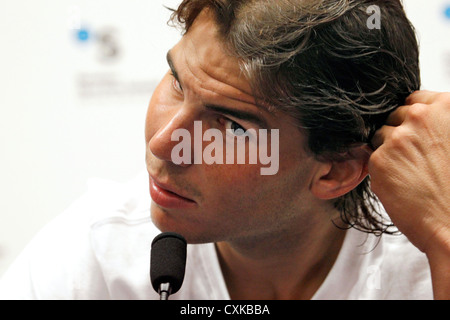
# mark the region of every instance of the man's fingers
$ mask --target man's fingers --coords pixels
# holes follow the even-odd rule
[[[413,104],[425,104],[427,105],[437,101],[440,97],[441,93],[430,91],[422,90],[420,91],[416,91],[406,98],[405,103],[406,105],[399,107],[389,115],[386,121],[386,124],[392,126],[398,126],[402,124],[406,117],[409,109]]]
[[[375,150],[381,146],[384,142],[387,137],[391,136],[392,132],[395,128],[394,126],[390,126],[386,125],[376,131],[371,141],[372,146],[374,149]]]
[[[434,104],[437,102],[445,102],[449,103],[449,96],[441,93],[437,92],[423,90],[421,91],[416,91],[406,98],[405,103],[406,105],[399,107],[389,115],[386,121],[386,124],[392,126],[397,126],[401,125],[406,118],[409,111],[413,108],[418,107],[416,109],[421,105],[422,107]]]
[[[404,122],[407,115],[408,111],[411,106],[407,105],[399,107],[389,115],[384,126],[377,130],[372,139],[371,143],[373,148],[376,149],[383,144],[386,138],[391,135],[394,128],[400,126]]]
[[[389,115],[386,121],[386,125],[394,126],[398,126],[402,124],[406,117],[406,116],[409,106],[405,105],[406,106],[401,106],[399,107]]]

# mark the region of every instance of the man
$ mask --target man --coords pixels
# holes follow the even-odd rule
[[[449,298],[449,191],[447,170],[449,95],[421,91],[408,95],[419,88],[417,46],[412,29],[398,1],[230,1],[184,0],[172,18],[186,28],[183,38],[167,54],[170,70],[156,89],[149,106],[146,123],[147,167],[149,176],[124,187],[102,186],[104,197],[95,192],[88,194],[38,236],[3,280],[2,293],[24,298],[144,299],[157,298],[148,280],[149,241],[160,232],[152,227],[147,217],[149,204],[141,189],[143,182],[150,185],[152,222],[162,231],[176,231],[189,241],[186,277],[183,287],[173,298],[190,299],[411,299],[433,298]],[[276,152],[278,166],[273,174],[263,175],[264,162],[250,163],[248,153],[243,163],[221,161],[236,147],[229,142],[243,140],[247,151],[256,140],[246,135],[267,133],[266,146],[258,144],[256,149],[266,148]],[[207,140],[196,146],[198,133],[204,141],[207,130],[222,134],[223,149],[214,148],[214,162],[205,160]],[[378,4],[384,21],[380,31],[367,28],[367,7]],[[372,177],[372,186],[395,224],[408,238],[396,234],[369,187],[368,173]],[[181,137],[188,132],[189,148],[180,148]]]

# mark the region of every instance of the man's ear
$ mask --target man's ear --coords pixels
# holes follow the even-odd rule
[[[323,164],[315,176],[311,184],[310,189],[314,196],[323,200],[327,200],[337,198],[349,192],[358,186],[368,174],[368,161],[373,149],[364,144],[363,146],[354,147],[346,154],[344,160],[325,162]]]

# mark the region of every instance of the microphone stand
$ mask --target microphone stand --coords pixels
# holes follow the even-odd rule
[[[171,293],[172,289],[170,283],[166,282],[168,283],[161,283],[159,288],[160,300],[168,300],[168,298]]]

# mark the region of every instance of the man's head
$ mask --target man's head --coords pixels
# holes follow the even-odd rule
[[[298,205],[299,192],[309,189],[312,195],[321,200],[331,200],[345,222],[363,230],[381,231],[385,229],[384,223],[370,205],[373,198],[364,166],[367,161],[367,146],[374,131],[382,125],[388,113],[401,104],[409,93],[419,88],[418,48],[413,30],[398,1],[274,0],[185,0],[174,13],[173,20],[184,26],[185,36],[172,51],[171,61],[178,68],[187,68],[184,81],[199,87],[178,101],[180,107],[196,100],[203,104],[215,105],[215,95],[229,97],[242,104],[258,106],[258,112],[276,122],[280,131],[280,171],[277,176],[259,180],[257,184],[274,184],[275,178],[284,182],[275,187],[285,197],[285,201]],[[147,140],[152,156],[147,157],[153,172],[188,178],[180,168],[166,162],[156,164],[156,158],[163,159],[158,153],[156,139],[162,137],[170,121],[172,131],[177,120],[180,126],[187,124],[187,108],[175,112],[170,103],[157,102],[158,92],[154,105],[165,106],[165,111],[173,115],[159,125],[149,123],[156,120],[151,103],[147,120]],[[317,187],[311,186],[316,176],[310,172],[349,183],[335,192],[322,190],[336,187],[328,181]],[[370,16],[367,9],[374,4],[380,9],[380,29],[370,29],[367,22]],[[255,189],[255,198],[250,197],[258,213],[256,201],[272,197],[274,189],[266,188],[257,195]],[[240,178],[252,181],[257,178],[243,169]],[[214,32],[196,24],[200,18],[209,23]],[[206,182],[213,169],[206,168],[200,172]],[[203,115],[191,113],[191,121],[202,120]],[[206,48],[202,41],[208,42],[215,41],[215,48]],[[290,166],[299,166],[295,174],[286,172]],[[226,206],[230,200],[223,198],[223,203],[216,202],[217,206]],[[313,197],[304,197],[302,201],[314,202]],[[252,210],[244,206],[246,201],[242,200],[242,210]],[[192,185],[192,192],[203,193]],[[282,128],[290,134],[283,134]]]

